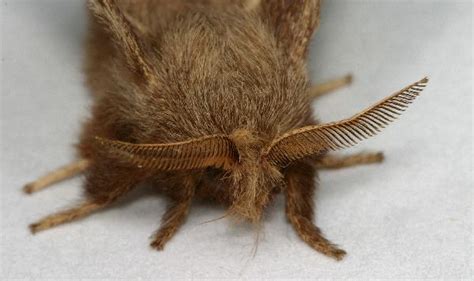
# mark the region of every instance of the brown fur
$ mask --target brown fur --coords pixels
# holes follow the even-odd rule
[[[340,260],[345,253],[327,240],[313,223],[313,200],[316,170],[308,161],[314,161],[319,168],[333,168],[381,161],[380,157],[366,156],[338,159],[324,156],[326,151],[355,144],[355,140],[373,135],[372,129],[391,120],[381,110],[396,111],[410,103],[421,85],[415,84],[355,118],[320,127],[312,117],[311,104],[305,61],[310,39],[319,22],[320,0],[285,1],[273,0],[251,1],[121,0],[90,0],[91,20],[85,67],[87,82],[94,100],[92,115],[85,125],[77,148],[80,159],[87,159],[85,191],[87,200],[79,207],[49,217],[31,226],[34,232],[87,215],[93,211],[107,206],[142,182],[149,182],[169,197],[172,202],[152,243],[153,248],[162,249],[184,221],[193,197],[212,199],[229,207],[229,215],[260,223],[264,209],[278,192],[283,191],[287,199],[286,209],[287,217],[301,238],[316,250]],[[348,78],[323,85],[311,91],[319,95],[349,83]],[[49,175],[48,179],[61,180],[81,170],[69,169],[73,172]],[[35,190],[33,182],[29,189]]]
[[[273,139],[284,132],[312,123],[309,96],[299,94],[307,90],[307,78],[302,61],[288,70],[289,62],[283,50],[279,48],[272,31],[257,14],[234,5],[221,6],[211,9],[197,5],[190,10],[176,12],[176,17],[167,16],[167,28],[158,20],[149,30],[166,30],[142,44],[160,46],[146,55],[156,68],[157,86],[150,89],[135,81],[120,50],[110,42],[104,46],[103,40],[93,40],[98,37],[107,36],[102,26],[92,23],[92,33],[88,48],[90,54],[86,68],[92,91],[96,97],[93,116],[87,124],[80,145],[81,158],[95,158],[92,138],[98,136],[109,139],[145,143],[171,143],[216,134],[231,135],[238,145],[243,162],[231,175],[228,183],[235,187],[232,191],[233,197],[238,198],[233,205],[232,211],[254,221],[258,219],[271,191],[262,187],[272,186],[264,182],[274,180],[264,175],[272,172],[277,179],[283,177],[276,171],[266,171],[256,164],[262,149]],[[151,18],[161,18],[161,13],[167,14],[168,10],[155,8],[156,16],[146,15]],[[147,22],[147,17],[139,21]],[[130,11],[140,10],[136,7]],[[94,56],[100,50],[100,55]]]

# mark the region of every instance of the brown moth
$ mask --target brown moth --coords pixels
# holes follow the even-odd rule
[[[350,147],[375,134],[391,122],[413,102],[427,84],[426,78],[403,89],[351,118],[322,125],[312,117],[311,104],[314,98],[351,83],[350,76],[310,88],[305,62],[311,37],[319,24],[320,0],[283,1],[279,0],[246,1],[232,0],[178,0],[89,0],[90,30],[86,52],[85,73],[94,101],[91,118],[85,123],[78,146],[78,161],[51,173],[26,186],[24,191],[31,193],[78,174],[85,173],[85,200],[76,207],[49,216],[30,226],[33,233],[84,217],[111,204],[142,182],[151,185],[169,197],[172,203],[163,217],[162,225],[153,238],[152,247],[161,250],[184,222],[194,198],[209,199],[228,206],[228,215],[255,223],[261,222],[264,211],[278,192],[286,197],[286,215],[297,233],[312,248],[339,261],[346,253],[325,238],[318,227],[313,223],[315,180],[318,169],[330,169],[381,162],[384,156],[380,153],[335,157],[327,152]]]

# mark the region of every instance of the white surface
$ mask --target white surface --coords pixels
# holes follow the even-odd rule
[[[81,122],[88,113],[89,100],[82,83],[81,67],[82,41],[85,33],[83,1],[3,1],[1,25],[3,30],[2,73],[1,180],[1,245],[2,259],[1,274],[2,278],[104,278],[235,279],[394,278],[470,278],[472,263],[472,54],[472,4],[468,1],[460,2],[405,1],[401,2],[349,1],[325,1],[321,28],[313,44],[310,68],[316,82],[351,72],[356,76],[353,86],[317,101],[315,107],[321,120],[330,121],[349,116],[391,93],[427,75],[431,78],[430,86],[403,117],[378,136],[353,150],[384,150],[388,160],[382,165],[322,173],[317,203],[317,223],[331,239],[349,252],[347,258],[338,263],[313,251],[299,239],[285,220],[281,198],[270,210],[257,251],[253,257],[255,232],[247,227],[233,226],[227,219],[205,224],[200,223],[222,215],[222,208],[199,204],[194,206],[188,221],[163,252],[154,252],[148,246],[148,237],[158,226],[166,201],[146,190],[138,191],[116,207],[77,222],[42,233],[34,237],[29,234],[26,225],[45,215],[70,205],[80,198],[80,179],[72,180],[30,197],[19,192],[23,184],[73,158],[72,144],[76,141]]]

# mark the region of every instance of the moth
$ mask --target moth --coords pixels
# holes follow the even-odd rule
[[[281,192],[286,199],[285,213],[300,238],[318,252],[338,260],[347,253],[328,240],[313,222],[317,171],[321,169],[334,169],[383,161],[382,153],[369,153],[335,157],[330,152],[350,147],[376,134],[394,120],[417,98],[429,80],[425,78],[406,87],[352,117],[332,123],[321,123],[312,115],[311,104],[315,98],[349,84],[352,77],[338,78],[321,85],[311,86],[306,67],[309,43],[320,22],[320,0],[283,1],[279,0],[242,1],[236,0],[180,1],[162,0],[89,0],[90,22],[85,61],[86,82],[94,101],[91,116],[85,123],[77,146],[77,162],[61,168],[25,186],[25,192],[32,193],[78,174],[85,175],[83,202],[72,208],[46,217],[29,226],[34,233],[87,216],[114,203],[139,184],[146,183],[167,196],[171,203],[163,217],[161,226],[152,239],[151,246],[161,251],[184,222],[194,199],[205,199],[227,206],[226,215],[256,224],[262,223],[265,209]]]

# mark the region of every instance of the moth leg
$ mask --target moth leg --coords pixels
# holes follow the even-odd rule
[[[311,165],[301,163],[290,167],[285,171],[286,191],[286,215],[290,222],[301,239],[307,243],[311,247],[317,251],[336,260],[340,260],[345,256],[346,252],[335,245],[325,238],[320,229],[312,222],[314,217],[314,202],[315,180],[314,182],[315,173],[314,169]]]
[[[77,207],[73,208],[54,214],[48,216],[35,223],[30,224],[29,228],[33,234],[37,233],[37,232],[49,229],[61,224],[82,218],[86,216],[99,209],[103,208],[107,204],[93,201],[85,201]]]
[[[85,159],[80,160],[68,165],[64,166],[41,177],[33,182],[29,183],[23,187],[23,192],[30,194],[42,190],[49,186],[75,176],[83,172],[90,166],[90,162]]]
[[[320,97],[324,95],[351,84],[353,79],[351,74],[346,75],[346,76],[334,79],[318,85],[313,86],[309,91],[310,96],[314,99]]]
[[[350,167],[360,165],[365,165],[369,164],[380,163],[384,161],[384,156],[382,152],[377,153],[361,153],[353,155],[345,156],[339,156],[327,155],[321,159],[319,159],[315,166],[319,169],[338,169]]]
[[[162,218],[162,223],[158,231],[153,236],[153,240],[150,245],[157,250],[163,250],[165,245],[176,233],[186,219],[194,196],[197,184],[195,180],[192,176],[184,177],[184,180],[175,186],[176,193],[172,196],[173,203],[168,208]]]
[[[85,186],[86,196],[86,200],[77,206],[45,217],[37,222],[30,225],[30,229],[33,234],[53,227],[85,217],[95,212],[108,206],[127,193],[143,179],[143,171],[138,171],[135,169],[131,169],[116,167],[112,164],[100,165],[92,165],[86,175],[86,182]]]

